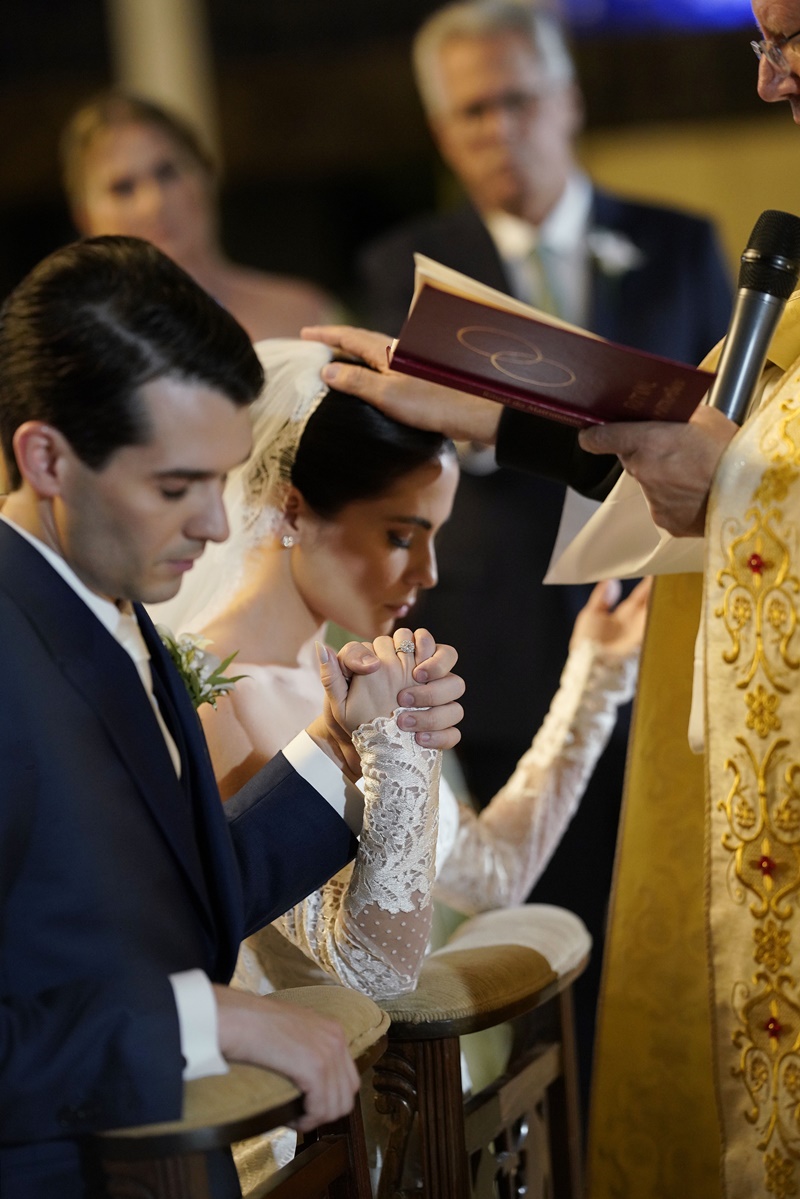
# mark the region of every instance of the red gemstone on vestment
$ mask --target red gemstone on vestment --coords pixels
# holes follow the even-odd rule
[[[768,856],[764,855],[758,861],[757,865],[764,876],[771,877],[777,868],[777,863]]]
[[[760,575],[764,572],[765,565],[764,561],[760,555],[754,552],[749,558],[747,563],[752,573]]]
[[[765,1030],[771,1038],[777,1038],[782,1034],[783,1029],[777,1017],[771,1017],[764,1026]]]

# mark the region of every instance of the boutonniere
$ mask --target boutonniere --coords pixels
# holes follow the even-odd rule
[[[236,656],[236,651],[223,660],[207,651],[207,647],[212,643],[207,639],[194,634],[184,633],[177,637],[165,626],[157,624],[156,629],[186,687],[195,710],[206,702],[216,709],[218,697],[228,694],[245,675],[228,676],[224,673]]]
[[[646,258],[640,249],[626,236],[616,231],[604,229],[594,229],[587,234],[587,242],[591,254],[601,272],[611,278],[619,277],[645,264]]]

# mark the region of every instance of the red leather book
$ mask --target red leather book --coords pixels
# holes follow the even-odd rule
[[[581,425],[629,420],[687,420],[710,387],[714,375],[708,372],[613,343],[536,310],[418,254],[415,296],[390,358],[393,369],[570,424]]]

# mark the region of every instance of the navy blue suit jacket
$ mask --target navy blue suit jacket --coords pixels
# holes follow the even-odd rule
[[[541,585],[558,528],[564,493],[563,485],[515,470],[499,470],[482,478],[463,474],[452,517],[437,539],[440,582],[419,604],[414,618],[460,651],[459,669],[468,686],[459,752],[472,793],[485,804],[507,778],[546,712],[564,663],[573,621],[589,589]],[[622,233],[640,249],[643,264],[616,279],[592,267],[588,327],[609,339],[690,363],[697,363],[726,331],[732,291],[711,223],[675,210],[632,202],[595,189],[591,213],[591,226]],[[582,915],[594,937],[596,954],[577,991],[583,1077],[588,1080],[594,1013],[624,767],[624,722],[599,764],[583,802],[533,897],[565,905]],[[456,212],[420,218],[372,244],[362,255],[363,304],[369,325],[397,334],[413,291],[413,252],[417,250],[505,292],[511,290],[495,246],[477,212],[467,205]],[[538,420],[506,408],[502,413],[498,460],[525,467],[531,438],[535,438]]]
[[[354,853],[354,838],[328,804],[279,756],[223,809],[200,725],[183,685],[145,612],[136,612],[150,650],[157,697],[183,759],[179,780],[131,658],[37,551],[0,521],[0,639],[5,682],[0,737],[0,1188],[3,1199],[83,1196],[76,1137],[93,1129],[174,1118],[180,1113],[182,1093],[179,1031],[169,974],[198,967],[216,981],[229,980],[242,936],[277,916],[336,872]]]

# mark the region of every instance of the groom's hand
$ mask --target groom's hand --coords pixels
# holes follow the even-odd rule
[[[371,643],[350,642],[337,654],[317,641],[316,646],[320,668],[320,676],[325,692],[323,713],[305,730],[354,782],[361,776],[360,758],[352,743],[351,733],[357,725],[348,721],[347,710],[351,679],[355,676],[373,674],[381,669],[381,662]]]
[[[349,1051],[343,1028],[337,1021],[281,1000],[279,995],[257,996],[215,984],[214,991],[217,1003],[220,1049],[225,1060],[254,1064],[287,1076],[305,1095],[304,1114],[294,1125],[304,1132],[339,1118],[351,1110],[360,1080]]]
[[[463,680],[452,672],[458,657],[456,650],[449,645],[437,645],[427,630],[396,629],[392,637],[379,637],[372,644],[351,642],[340,651],[337,664],[341,672],[341,680],[326,683],[327,692],[334,706],[336,718],[351,732],[361,723],[392,712],[398,707],[412,709],[397,716],[400,728],[414,731],[419,744],[435,749],[452,748],[461,738],[456,726],[463,717],[463,709],[458,701],[466,689]],[[349,679],[349,691],[345,694],[344,685]]]

